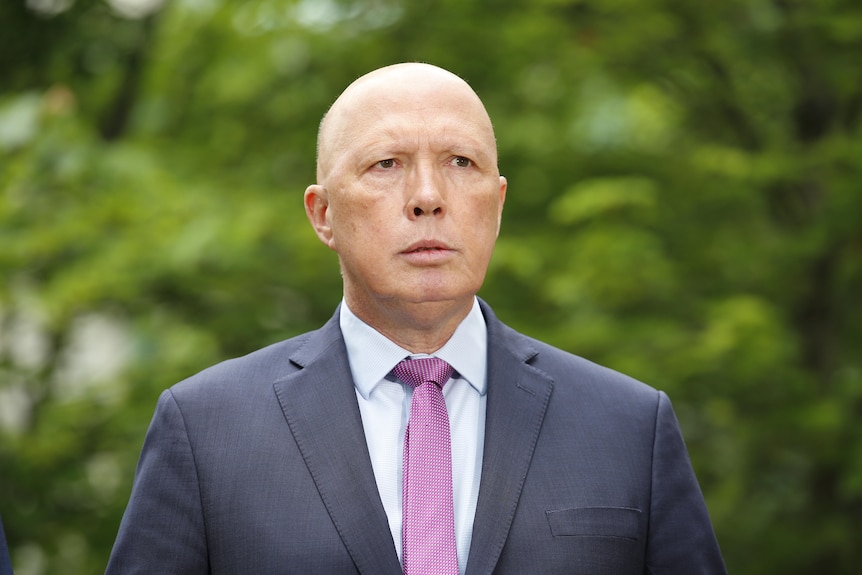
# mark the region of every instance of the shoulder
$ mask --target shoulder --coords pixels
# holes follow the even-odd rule
[[[538,352],[530,363],[533,367],[549,374],[557,386],[577,388],[581,393],[586,392],[600,396],[614,397],[618,400],[624,398],[653,402],[658,399],[658,391],[653,387],[630,376],[582,357],[527,336],[521,335],[535,347]]]
[[[203,394],[211,396],[235,395],[239,392],[246,394],[253,394],[255,390],[270,391],[274,382],[301,369],[310,358],[327,350],[342,340],[341,333],[336,321],[331,320],[321,328],[270,345],[243,356],[226,360],[207,368],[172,386],[170,391],[178,401],[195,398]]]
[[[266,378],[285,368],[290,363],[289,358],[308,338],[310,334],[306,333],[295,337],[272,344],[242,356],[228,359],[211,366],[185,380],[178,385],[188,385],[199,380],[208,380],[238,377],[253,379]]]
[[[497,345],[517,356],[532,369],[553,382],[555,395],[566,397],[577,395],[577,400],[582,402],[590,398],[602,401],[633,402],[655,407],[659,399],[659,392],[651,386],[625,374],[519,332],[501,322],[486,305],[486,320],[489,332],[489,345]]]

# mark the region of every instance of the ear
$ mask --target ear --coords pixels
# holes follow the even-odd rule
[[[329,200],[326,188],[320,185],[315,184],[307,187],[304,196],[304,203],[306,214],[319,239],[331,249],[335,250],[335,243],[330,219]]]
[[[506,197],[507,185],[507,181],[505,177],[501,176],[499,178],[500,187],[499,190],[499,206],[497,228],[497,235],[499,235],[501,225],[503,208],[505,201]]]

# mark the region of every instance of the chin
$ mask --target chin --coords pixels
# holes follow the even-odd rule
[[[405,298],[416,303],[455,303],[472,298],[478,290],[466,289],[460,289],[454,290],[449,286],[445,287],[435,286],[427,286],[422,289],[415,291],[413,297]]]

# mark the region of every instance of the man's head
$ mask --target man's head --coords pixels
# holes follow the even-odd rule
[[[382,331],[398,328],[398,322],[450,320],[451,314],[465,316],[482,282],[498,235],[507,182],[499,175],[493,127],[482,103],[466,82],[447,71],[428,64],[397,64],[371,72],[352,83],[334,103],[321,124],[318,145],[317,184],[308,187],[304,196],[307,214],[320,240],[339,254],[347,303],[357,315]]]

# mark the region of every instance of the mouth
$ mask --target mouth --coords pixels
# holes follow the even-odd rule
[[[422,240],[409,246],[401,253],[408,254],[430,252],[445,252],[452,251],[452,248],[446,244],[435,240]]]
[[[410,245],[400,253],[403,257],[413,265],[422,266],[434,266],[441,265],[449,261],[455,251],[452,247],[443,242],[432,240],[423,240]]]

